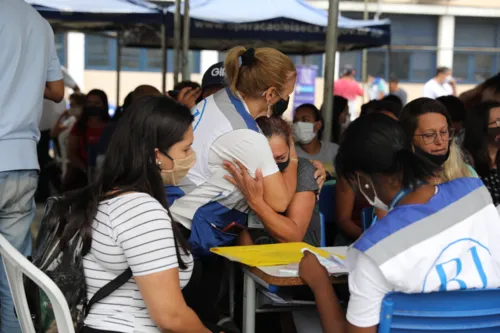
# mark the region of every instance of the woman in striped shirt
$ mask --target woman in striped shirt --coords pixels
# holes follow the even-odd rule
[[[202,323],[198,317],[185,303],[181,290],[189,282],[194,264],[178,224],[173,221],[164,194],[164,184],[174,184],[184,177],[196,160],[195,154],[191,147],[193,141],[192,116],[189,109],[165,97],[146,97],[137,101],[121,119],[110,142],[99,179],[84,190],[67,195],[72,204],[69,220],[78,223],[84,240],[84,267],[88,300],[101,288],[130,267],[132,278],[108,296],[92,306],[85,320],[84,333],[101,333],[116,332],[139,333],[178,332],[211,332]]]

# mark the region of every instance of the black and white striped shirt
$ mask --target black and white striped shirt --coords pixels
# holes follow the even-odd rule
[[[87,296],[90,300],[95,292],[124,271],[130,267],[134,276],[142,276],[171,269],[178,268],[178,263],[170,219],[166,211],[157,200],[145,193],[132,193],[101,202],[93,222],[92,243],[91,251],[84,257],[84,269],[87,287]],[[128,282],[110,295],[93,306],[85,321],[85,325],[97,329],[129,333],[159,333],[158,329],[151,319],[134,279],[132,277]],[[189,269],[178,272],[182,288],[188,283],[192,272],[193,260],[191,255],[184,255],[180,249],[184,261]]]

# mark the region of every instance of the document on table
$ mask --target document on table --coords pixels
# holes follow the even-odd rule
[[[326,251],[301,242],[295,243],[285,243],[262,245],[240,246],[223,247],[217,248],[212,248],[211,251],[216,254],[227,258],[232,261],[239,262],[252,267],[259,266],[266,266],[285,265],[293,263],[299,263],[303,256],[301,250],[304,248],[308,248],[324,258],[330,257],[330,254]]]

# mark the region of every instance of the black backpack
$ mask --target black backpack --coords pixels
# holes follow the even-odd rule
[[[82,252],[83,242],[78,230],[65,247],[61,248],[60,237],[68,224],[64,217],[65,215],[61,203],[61,198],[52,197],[48,199],[31,259],[33,264],[53,280],[62,292],[68,304],[76,332],[81,331],[84,320],[92,305],[108,296],[128,281],[133,276],[130,267],[95,293],[91,300],[87,301],[86,285],[83,266],[83,257]],[[50,301],[44,292],[31,279],[25,278],[24,284],[27,298],[35,329],[37,333],[44,333],[50,329],[55,329],[55,318]]]

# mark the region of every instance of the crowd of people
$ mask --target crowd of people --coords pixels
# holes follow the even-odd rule
[[[422,97],[410,101],[396,79],[368,78],[370,100],[357,111],[355,100],[365,94],[349,67],[335,84],[333,111],[303,103],[294,110],[291,124],[282,118],[295,87],[297,72],[291,59],[276,49],[235,47],[229,51],[224,62],[214,64],[205,73],[200,84],[183,80],[165,95],[153,86],[140,85],[126,97],[123,105],[110,117],[108,99],[104,91],[95,88],[84,95],[76,84],[64,76],[54,48],[52,28],[30,5],[14,0],[7,0],[8,10],[0,12],[1,41],[10,46],[9,56],[0,56],[0,148],[5,158],[0,160],[0,232],[22,255],[30,256],[32,243],[30,228],[35,213],[35,198],[42,202],[51,194],[59,195],[69,230],[77,230],[82,240],[84,273],[88,300],[129,269],[132,276],[109,295],[92,306],[84,320],[83,333],[140,332],[236,332],[235,326],[216,326],[225,313],[226,282],[229,274],[226,260],[210,253],[211,247],[303,241],[318,247],[322,240],[317,199],[325,180],[336,182],[335,232],[329,245],[351,245],[346,260],[349,269],[347,314],[342,307],[324,268],[313,255],[304,255],[298,272],[313,293],[318,309],[304,315],[293,313],[296,332],[376,332],[384,295],[395,290],[408,293],[500,287],[499,235],[500,178],[496,167],[500,142],[500,74],[458,97],[450,68],[441,67],[423,89]],[[0,332],[20,332],[3,266],[0,264]],[[65,87],[72,89],[68,107],[51,124],[40,120],[47,102],[53,108],[64,99]],[[324,113],[333,113],[332,139],[324,137]],[[362,211],[371,209],[372,224],[361,224]],[[54,141],[55,161],[47,159],[50,138]],[[61,234],[62,245],[74,237],[69,231]]]

